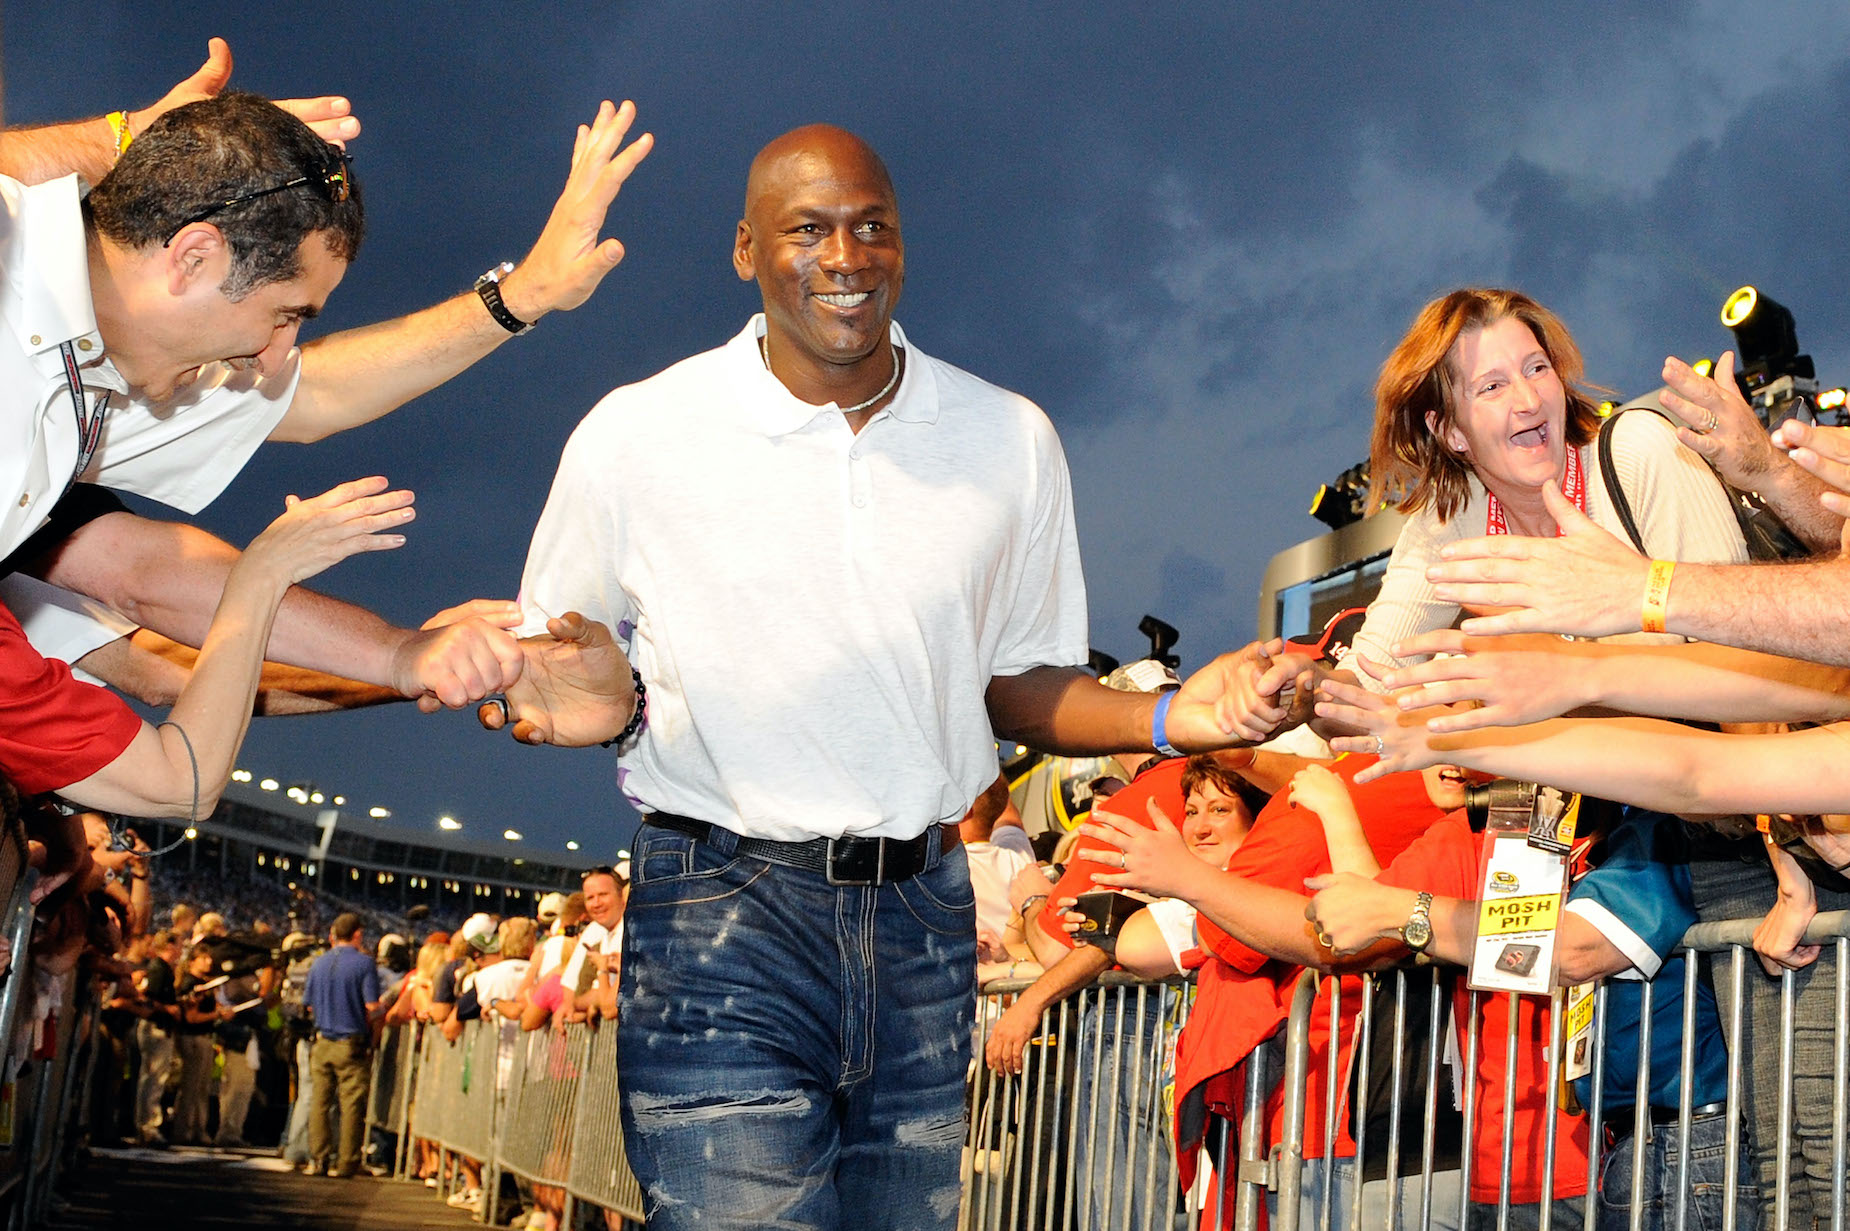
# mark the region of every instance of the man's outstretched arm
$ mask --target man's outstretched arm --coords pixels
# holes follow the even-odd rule
[[[491,315],[480,296],[471,290],[435,306],[401,318],[328,336],[302,346],[301,377],[292,403],[269,439],[311,442],[370,421],[449,380],[514,336]],[[624,181],[653,147],[650,133],[623,145],[636,113],[631,103],[616,107],[604,102],[591,126],[580,126],[565,187],[531,252],[499,284],[504,307],[520,321],[532,323],[549,312],[572,309],[583,303],[624,256],[624,246],[615,239],[599,239],[609,209]]]
[[[120,137],[107,118],[100,116],[89,119],[0,131],[0,173],[29,184],[41,183],[75,172],[92,184],[101,179],[112,167],[118,155]],[[216,96],[228,85],[232,70],[232,55],[224,39],[211,38],[206,63],[150,107],[125,113],[129,135],[136,136],[164,112],[185,104]],[[359,135],[360,127],[346,99],[338,96],[278,101],[279,105],[307,123],[324,139],[339,145]]]
[[[143,628],[96,648],[73,664],[122,692],[146,704],[166,708],[176,701],[198,657],[198,650]],[[254,711],[257,716],[297,715],[359,708],[407,700],[397,690],[307,669],[266,661],[260,678]]]
[[[430,697],[456,708],[506,687],[520,672],[520,650],[505,629],[519,619],[514,604],[473,604],[441,614],[422,630],[402,629],[353,604],[294,585],[283,601],[265,654],[270,660],[390,689],[406,697]],[[155,521],[119,511],[85,523],[24,570],[49,582],[102,601],[140,625],[183,645],[199,645],[210,625],[238,550],[207,532],[184,523]]]

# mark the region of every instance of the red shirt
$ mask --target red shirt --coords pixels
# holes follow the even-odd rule
[[[1540,1200],[1543,1177],[1540,1173],[1547,1111],[1547,1042],[1551,1034],[1547,997],[1517,996],[1517,1064],[1512,1156],[1502,1153],[1504,1072],[1511,996],[1499,992],[1479,995],[1479,1063],[1475,1074],[1476,1110],[1473,1127],[1471,1200],[1492,1203],[1498,1201],[1502,1172],[1509,1169],[1512,1203],[1532,1203]],[[1452,814],[1405,850],[1376,878],[1381,884],[1470,901],[1478,899],[1483,836],[1472,832],[1460,814]],[[1554,1194],[1558,1197],[1578,1196],[1586,1192],[1588,1135],[1586,1118],[1558,1111]],[[1472,995],[1461,980],[1453,1003],[1460,1053],[1465,1052]]]
[[[141,729],[142,722],[124,702],[107,690],[75,680],[65,662],[44,658],[30,644],[16,618],[0,604],[0,770],[23,794],[37,794],[62,788],[94,774],[119,756]]]
[[[1147,805],[1152,799],[1174,821],[1180,823],[1184,808],[1181,780],[1187,759],[1174,757],[1151,766],[1111,797],[1095,805],[1094,812],[1108,812],[1146,828],[1152,828]],[[1069,949],[1076,943],[1063,926],[1064,910],[1055,910],[1055,902],[1105,887],[1093,884],[1094,873],[1112,874],[1121,871],[1116,863],[1101,863],[1094,857],[1098,852],[1117,850],[1101,840],[1082,835],[1076,842],[1060,880],[1049,893],[1038,917],[1043,932]]]

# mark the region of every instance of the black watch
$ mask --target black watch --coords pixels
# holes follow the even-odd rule
[[[516,336],[522,335],[532,330],[536,322],[521,321],[507,307],[502,298],[499,283],[516,268],[513,263],[505,261],[483,273],[477,280],[474,288],[493,318],[510,333]]]

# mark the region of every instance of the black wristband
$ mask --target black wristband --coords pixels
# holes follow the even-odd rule
[[[615,737],[601,742],[601,747],[619,746],[631,739],[641,728],[645,719],[647,696],[646,688],[638,669],[632,665],[632,675],[635,698],[635,704],[631,717],[624,727]]]

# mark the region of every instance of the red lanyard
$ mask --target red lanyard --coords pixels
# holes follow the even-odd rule
[[[1566,471],[1564,482],[1564,494],[1584,514],[1588,512],[1586,484],[1578,449],[1570,446],[1567,451]],[[1488,494],[1487,535],[1504,535],[1509,533],[1506,518],[1500,503],[1494,494]],[[1558,534],[1566,533],[1558,529]]]

